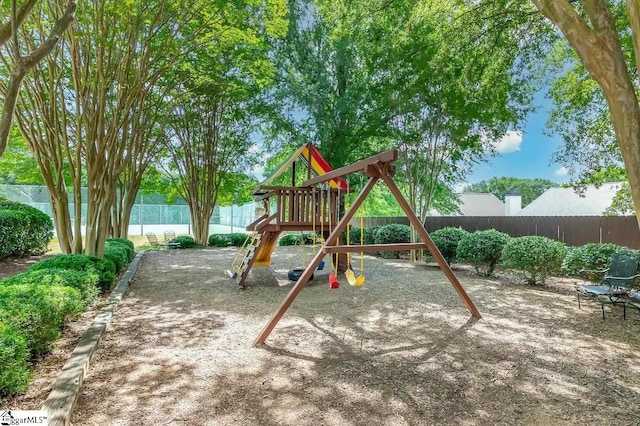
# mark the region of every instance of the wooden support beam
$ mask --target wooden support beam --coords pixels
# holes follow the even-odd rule
[[[319,250],[305,270],[294,285],[285,299],[256,339],[253,344],[256,346],[263,344],[298,295],[320,263],[325,254],[322,250]],[[367,183],[345,215],[329,235],[325,242],[325,246],[335,244],[341,232],[345,229],[357,210],[376,183],[378,178],[372,176]]]
[[[367,172],[369,176],[374,177],[372,174],[368,173],[369,166],[373,164],[378,164],[389,163],[396,160],[398,156],[397,150],[391,150],[386,152],[364,159],[352,164],[332,171],[320,176],[305,181],[301,186],[306,187],[329,181],[330,180],[357,172]]]
[[[428,246],[424,243],[398,243],[396,244],[381,244],[359,245],[345,245],[323,246],[322,250],[325,254],[342,253],[375,252],[382,251],[400,251],[424,249],[428,249]]]
[[[405,199],[401,192],[391,177],[383,174],[382,179],[387,185],[421,238],[440,267],[449,280],[463,302],[466,306],[473,317],[481,319],[481,315],[472,301],[469,297],[457,278],[435,244],[433,242],[428,233]]]

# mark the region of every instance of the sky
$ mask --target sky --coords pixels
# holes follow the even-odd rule
[[[548,114],[551,107],[551,100],[545,98],[546,89],[537,93],[534,98],[534,104],[537,109],[535,113],[530,114],[524,128],[508,132],[495,146],[500,155],[489,157],[487,162],[477,164],[467,179],[467,183],[475,183],[495,177],[542,178],[559,183],[568,182],[567,170],[560,164],[551,164],[551,156],[560,146],[562,139],[558,136],[548,136],[544,134]]]

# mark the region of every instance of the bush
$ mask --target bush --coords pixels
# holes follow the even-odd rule
[[[613,254],[619,251],[633,251],[625,247],[610,243],[588,243],[582,246],[569,249],[562,265],[562,268],[568,276],[580,276],[592,282],[600,282],[603,278],[606,272],[597,272],[609,268]]]
[[[510,238],[507,234],[497,231],[494,228],[489,230],[475,231],[464,236],[459,243],[456,253],[456,257],[459,261],[471,264],[475,269],[478,274],[488,276],[492,275],[496,265],[500,259],[503,248]]]
[[[375,233],[382,227],[380,226],[376,226],[369,228],[365,228],[364,233],[364,244],[367,245],[375,244]]]
[[[122,247],[125,249],[127,257],[127,262],[130,262],[134,258],[135,254],[135,248],[133,242],[129,240],[120,238],[113,238],[111,239],[107,239],[105,243],[105,247],[110,246],[115,246]]]
[[[302,234],[287,234],[283,236],[282,236],[279,241],[279,246],[284,246],[301,245],[304,238]]]
[[[196,247],[197,245],[193,237],[189,236],[179,236],[169,241],[169,243],[178,243],[181,245],[177,248],[183,249],[187,249]]]
[[[228,234],[211,234],[208,238],[208,245],[214,247],[227,247],[232,244],[231,243],[230,239],[228,238]]]
[[[434,243],[443,256],[446,261],[450,264],[455,260],[457,248],[459,243],[463,237],[469,234],[466,230],[454,227],[444,227],[446,228],[439,229],[431,233],[430,235]]]
[[[59,255],[46,259],[40,261],[29,268],[29,271],[34,270],[47,269],[51,268],[70,269],[80,271],[88,271],[97,273],[99,277],[99,287],[103,293],[111,289],[115,281],[116,267],[114,263],[108,259],[100,259],[96,257],[80,254],[68,254],[66,255]]]
[[[0,286],[0,321],[18,329],[25,337],[27,348],[32,355],[38,355],[49,351],[51,343],[58,339],[60,335],[60,328],[69,317],[74,316],[82,312],[82,306],[78,290],[69,287],[59,286],[22,285]]]
[[[12,256],[18,256],[39,255],[45,253],[53,236],[53,224],[51,218],[41,211],[33,207],[20,203],[3,200],[0,200],[0,259]]]
[[[374,244],[381,244],[406,243],[410,242],[411,229],[408,225],[398,224],[388,224],[377,229],[374,233]],[[407,251],[385,251],[380,253],[383,258],[399,258],[402,253]]]
[[[0,321],[0,398],[18,393],[23,392],[27,389],[28,380],[30,375],[27,363],[27,343],[25,337],[19,330]]]
[[[248,236],[246,233],[230,233],[232,234],[228,234],[228,239],[231,245],[234,246],[238,247],[242,247],[246,240]]]
[[[0,286],[19,285],[34,285],[57,286],[64,286],[74,288],[79,292],[83,307],[87,306],[95,300],[98,294],[98,284],[99,278],[98,274],[92,271],[79,271],[75,270],[54,268],[55,269],[44,269],[28,271],[0,281]]]
[[[560,272],[567,250],[564,243],[540,236],[524,236],[522,237],[510,239],[504,247],[501,256],[503,266],[516,271],[523,276],[529,285],[540,284],[544,284],[546,277]]]
[[[127,247],[120,244],[105,244],[103,256],[107,259],[114,263],[115,267],[116,273],[122,270],[128,263],[128,256]]]

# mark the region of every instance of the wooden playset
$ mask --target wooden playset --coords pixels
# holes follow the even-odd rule
[[[270,176],[252,192],[256,200],[264,203],[266,213],[246,228],[253,233],[239,252],[228,274],[239,277],[239,286],[244,287],[250,269],[254,266],[268,266],[271,262],[271,255],[282,231],[317,231],[321,225],[323,237],[321,245],[284,300],[254,342],[255,346],[263,344],[279,321],[326,256],[330,255],[335,261],[337,272],[343,272],[350,283],[357,285],[364,283],[364,276],[356,277],[350,267],[347,254],[360,252],[399,251],[428,249],[473,317],[480,318],[480,314],[451,269],[435,245],[421,222],[409,205],[393,180],[395,168],[392,164],[398,157],[397,150],[391,150],[359,161],[333,171],[313,144],[308,143],[297,150]],[[378,244],[340,245],[339,238],[378,180],[385,183],[406,215],[422,241],[414,243]],[[350,189],[341,177],[360,172],[369,178],[351,205],[342,212],[344,205],[340,200],[342,194]],[[292,186],[268,185],[281,174],[292,167]],[[307,167],[306,181],[296,186],[296,163],[300,159]],[[333,272],[329,278],[330,287],[335,288],[338,281]],[[277,209],[274,213],[269,213],[272,205]]]

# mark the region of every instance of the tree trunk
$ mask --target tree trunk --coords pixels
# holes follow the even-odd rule
[[[208,215],[200,209],[195,205],[190,204],[190,213],[192,224],[193,229],[194,239],[196,243],[201,245],[206,246],[208,241],[209,226],[209,222],[212,212]]]
[[[9,80],[8,85],[3,104],[2,114],[0,118],[0,156],[1,158],[7,145],[9,134],[11,129],[11,125],[17,101],[21,83],[26,74],[27,70],[21,63],[17,63],[11,73]]]

